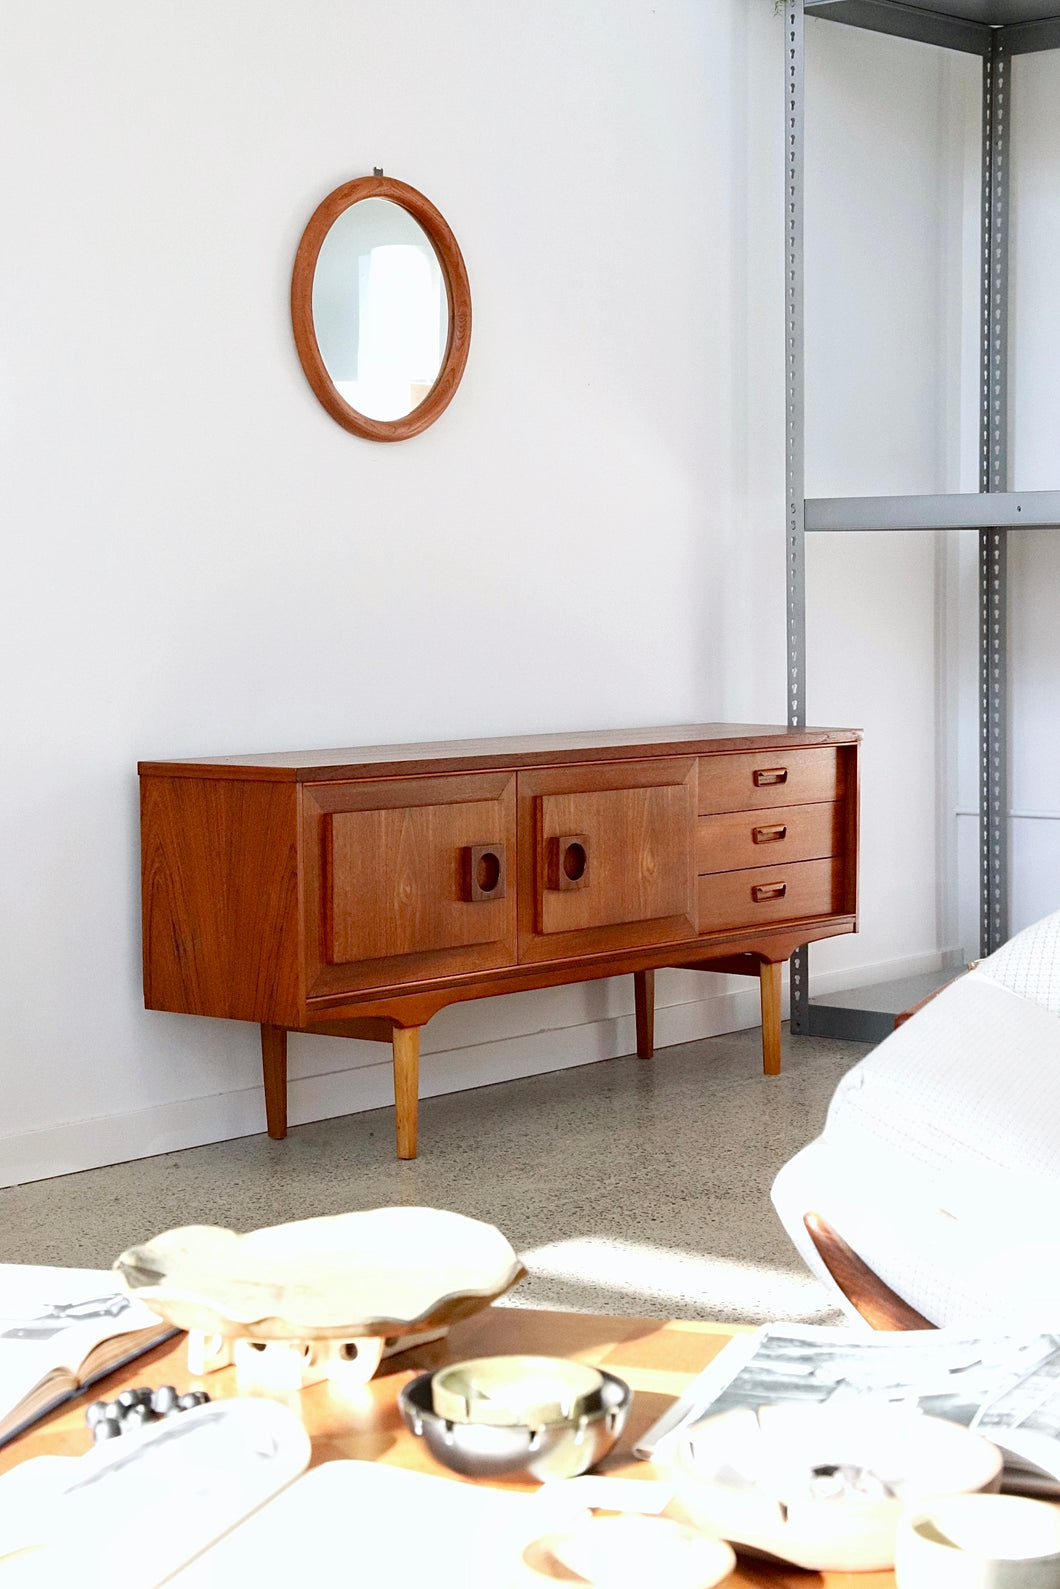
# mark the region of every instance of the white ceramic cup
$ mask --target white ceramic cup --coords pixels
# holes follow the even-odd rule
[[[899,1521],[895,1541],[895,1574],[897,1589],[1060,1589],[1060,1508],[1040,1501],[998,1494],[970,1494],[941,1498],[911,1510]]]

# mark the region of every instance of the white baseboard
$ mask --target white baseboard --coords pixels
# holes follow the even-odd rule
[[[0,1186],[7,1186],[265,1132],[263,1091],[257,1086],[132,1112],[67,1123],[46,1130],[0,1137]],[[635,1026],[631,1013],[421,1055],[420,1095],[429,1097],[606,1060],[635,1051]],[[658,1049],[755,1026],[759,1023],[759,992],[756,978],[704,977],[704,996],[656,1004],[655,1043]],[[387,1048],[374,1044],[375,1062],[315,1075],[291,1076],[288,1091],[288,1113],[291,1126],[393,1105],[392,1072]],[[811,992],[822,993],[941,968],[947,956],[937,952],[812,976]],[[294,1037],[291,1043],[312,1044],[323,1040]]]
[[[967,958],[960,947],[892,958],[884,961],[863,965],[853,970],[846,968],[829,972],[813,973],[811,967],[810,988],[811,998],[883,982],[902,980],[947,969],[954,969],[967,963]]]

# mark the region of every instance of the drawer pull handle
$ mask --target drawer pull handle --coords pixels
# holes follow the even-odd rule
[[[463,851],[464,863],[464,898],[474,903],[502,900],[506,897],[506,860],[504,843],[483,843],[464,847]]]
[[[785,840],[787,829],[785,824],[776,824],[776,825],[755,827],[752,831],[752,839],[755,844],[763,844]]]
[[[553,842],[549,886],[559,891],[573,891],[589,885],[589,837],[585,834],[558,836]]]
[[[781,882],[769,884],[754,885],[751,891],[754,902],[764,902],[783,898],[786,893],[786,882]]]
[[[781,784],[786,783],[788,774],[787,767],[771,768],[754,769],[753,774],[753,782],[756,787]]]

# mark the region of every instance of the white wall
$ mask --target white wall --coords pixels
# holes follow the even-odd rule
[[[1011,482],[1014,489],[1055,489],[1060,477],[1060,291],[1056,263],[1060,250],[1060,163],[1057,156],[1060,127],[1060,54],[1050,52],[1016,59],[1013,77],[1012,247]],[[1060,534],[1052,530],[1010,536],[1010,693],[1011,925],[1014,930],[1060,906],[1060,627]]]
[[[976,299],[964,292],[978,265],[979,60],[813,18],[806,21],[806,490],[809,497],[960,490],[967,436],[977,420]],[[949,871],[954,771],[947,751],[952,668],[943,545],[935,535],[874,533],[807,536],[807,712],[814,721],[857,721],[865,730],[863,752],[861,937],[823,944],[810,955],[820,981],[836,981],[861,966],[865,982],[933,968],[959,948]]]
[[[1,196],[10,241],[0,258],[0,418],[6,556],[0,628],[5,688],[0,1013],[0,1183],[263,1129],[255,1028],[143,1011],[140,995],[136,759],[713,718],[784,720],[781,29],[770,0],[548,0],[529,8],[504,0],[306,0],[296,9],[279,0],[40,2],[4,11],[0,41]],[[286,310],[291,260],[305,220],[326,191],[376,165],[424,190],[453,225],[471,274],[475,326],[464,385],[440,422],[414,441],[385,447],[350,437],[326,417],[302,379]],[[837,543],[812,554],[811,718],[867,726],[862,934],[823,951],[821,980],[847,983],[938,954],[933,797],[934,697],[894,706],[932,668],[938,636],[929,579],[907,594],[934,554],[874,547],[857,571]],[[626,980],[453,1007],[427,1028],[424,1091],[444,1090],[631,1051],[631,991]],[[916,275],[902,325],[926,393],[886,457],[890,489],[943,476],[951,463],[931,393],[955,396],[937,311],[958,228],[925,223],[938,182],[924,167],[894,201],[882,247]],[[884,65],[872,65],[859,36],[833,27],[810,67],[834,68],[845,110],[879,127],[909,117],[909,161],[923,136],[945,158],[962,103],[945,66],[916,66],[884,40]],[[295,1121],[387,1103],[391,1090],[384,1050],[335,1040],[292,1039],[291,1117]],[[757,1020],[753,988],[675,972],[660,981],[659,1039],[668,1043]],[[874,490],[852,434],[813,421],[810,490]],[[844,242],[842,215],[826,202],[810,262]],[[890,320],[869,305],[873,358],[887,357]],[[837,316],[839,287],[807,304],[811,328]],[[850,305],[829,332],[840,353],[863,306]],[[824,352],[814,377],[831,391],[838,360]],[[880,673],[894,664],[901,689],[882,700]],[[816,153],[810,198],[833,181]]]
[[[979,59],[811,20],[807,24],[807,493],[813,495],[978,490],[980,115]],[[895,957],[929,943],[950,959],[978,954],[978,536],[926,535],[811,536],[808,547],[809,709],[812,717],[857,715],[865,730],[863,919],[872,911]],[[1060,242],[1056,152],[1060,121],[1060,55],[1050,52],[1015,59],[1009,97],[1011,124],[1010,488],[1054,489],[1060,481],[1060,301],[1054,264]],[[1010,927],[1013,931],[1060,905],[1060,741],[1055,730],[1060,683],[1060,537],[1052,530],[1009,537],[1009,698]],[[813,952],[819,980],[857,962],[861,944],[841,940]]]

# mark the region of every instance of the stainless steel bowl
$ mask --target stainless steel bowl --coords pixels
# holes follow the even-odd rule
[[[538,1427],[455,1422],[438,1415],[433,1409],[431,1373],[424,1373],[409,1382],[399,1394],[399,1407],[405,1424],[414,1435],[423,1439],[438,1462],[463,1475],[481,1478],[519,1478],[542,1482],[549,1479],[574,1477],[588,1471],[610,1451],[626,1423],[632,1400],[632,1390],[623,1380],[601,1371],[604,1382],[600,1390],[598,1409],[567,1421]]]

